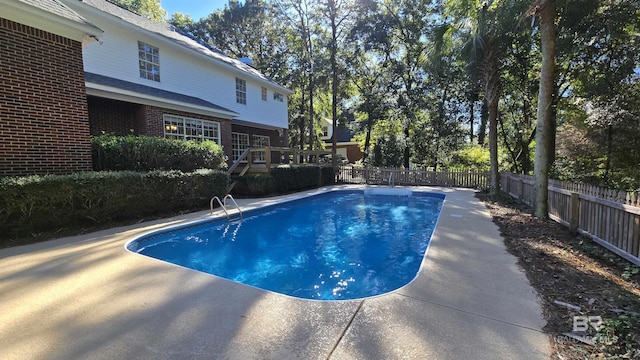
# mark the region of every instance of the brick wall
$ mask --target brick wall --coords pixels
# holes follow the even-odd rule
[[[231,158],[232,152],[231,121],[225,119],[147,105],[143,105],[96,97],[89,97],[89,114],[92,135],[111,134],[122,136],[130,134],[164,137],[164,115],[170,115],[187,117],[218,122],[220,124],[221,144],[227,157]]]
[[[164,122],[163,115],[169,115],[180,116],[204,120],[214,121],[220,123],[220,132],[221,142],[220,144],[223,148],[225,155],[230,159],[232,155],[231,122],[232,121],[215,117],[168,109],[145,105],[140,109],[136,130],[143,134],[154,136],[164,137]]]
[[[111,134],[121,136],[127,135],[131,133],[136,133],[137,118],[137,114],[141,105],[108,99],[95,97],[88,97],[88,109],[91,135]]]
[[[0,176],[65,173],[91,170],[91,151],[81,43],[1,18],[0,17]]]

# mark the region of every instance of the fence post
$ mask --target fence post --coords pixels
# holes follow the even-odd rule
[[[518,180],[519,184],[517,198],[521,201],[525,202],[526,204],[526,201],[523,201],[524,189],[524,180],[522,176],[520,175],[518,175]]]
[[[508,174],[504,177],[504,181],[500,184],[504,186],[504,191],[509,197],[511,190],[510,192],[511,179],[510,174]]]
[[[579,194],[572,191],[570,199],[569,216],[569,229],[572,234],[576,234],[579,224]]]
[[[271,150],[270,146],[266,146],[265,149],[265,162],[267,173],[270,173],[271,163]]]

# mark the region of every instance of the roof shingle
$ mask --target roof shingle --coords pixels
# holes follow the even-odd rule
[[[233,111],[199,98],[160,89],[114,78],[93,73],[85,72],[85,78],[86,82],[116,88],[121,90],[125,90],[169,100],[177,101],[192,105],[200,106],[212,109],[212,110],[236,113]]]

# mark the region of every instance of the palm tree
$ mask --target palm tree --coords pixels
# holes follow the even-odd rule
[[[490,193],[495,195],[499,190],[498,151],[497,139],[498,135],[497,129],[498,119],[498,105],[501,92],[500,66],[501,62],[501,48],[503,40],[500,36],[501,32],[497,29],[500,18],[497,11],[499,7],[493,2],[482,2],[471,0],[459,2],[451,0],[446,3],[448,10],[453,16],[463,36],[468,37],[463,50],[468,59],[470,73],[479,72],[483,88],[484,96],[488,111],[490,163]]]

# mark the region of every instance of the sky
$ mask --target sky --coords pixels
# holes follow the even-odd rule
[[[211,13],[219,9],[224,8],[224,5],[228,4],[228,0],[161,0],[161,6],[167,13],[169,19],[173,13],[180,12],[191,16],[194,21],[198,21],[201,18],[206,17]]]

